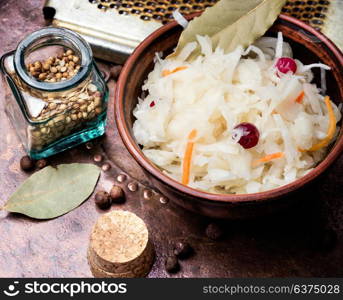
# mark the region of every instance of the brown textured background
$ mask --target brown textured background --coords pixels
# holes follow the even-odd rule
[[[105,157],[103,162],[109,161],[112,165],[111,171],[103,172],[97,189],[109,189],[118,174],[124,171],[129,174],[129,180],[122,184],[127,194],[127,203],[111,209],[125,209],[135,212],[147,222],[157,253],[157,259],[149,277],[165,277],[170,276],[163,269],[163,257],[170,247],[171,241],[181,238],[189,241],[195,250],[195,254],[189,259],[181,262],[182,270],[174,277],[270,277],[299,276],[303,277],[316,276],[322,277],[343,276],[343,247],[342,238],[343,228],[342,177],[343,157],[315,184],[292,196],[297,198],[299,205],[285,212],[258,220],[242,221],[219,221],[225,232],[224,238],[218,242],[210,241],[204,234],[205,227],[211,220],[191,214],[170,204],[161,204],[158,200],[158,194],[148,201],[141,196],[145,187],[141,184],[138,191],[133,193],[126,188],[126,184],[136,179],[147,186],[149,182],[135,162],[130,157],[121,142],[113,122],[113,96],[111,98],[107,136],[97,142],[92,151],[82,145],[77,148],[52,158],[51,163],[91,161],[94,154],[102,153]],[[91,277],[86,258],[86,252],[90,230],[101,211],[96,209],[92,197],[69,214],[50,221],[36,221],[19,215],[9,214],[0,211],[0,277]],[[44,26],[41,10],[44,0],[0,0],[0,55],[15,48],[19,40],[32,31]],[[0,205],[6,202],[11,194],[28,175],[19,170],[19,160],[24,153],[4,112],[3,101],[0,101]],[[339,237],[336,245],[329,251],[320,250],[317,243],[322,244],[329,238],[324,233],[326,228],[333,228]],[[112,80],[109,85],[112,93],[115,84]],[[103,70],[108,70],[109,65],[101,64]],[[0,89],[0,100],[3,100],[4,93]]]

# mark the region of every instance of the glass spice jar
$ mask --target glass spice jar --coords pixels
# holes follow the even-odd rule
[[[100,136],[104,134],[105,130],[108,95],[108,88],[101,73],[94,62],[91,49],[87,42],[80,36],[72,31],[60,28],[48,27],[32,33],[19,43],[17,49],[2,56],[0,62],[2,89],[5,93],[5,109],[19,137],[30,157],[37,159],[50,156]]]

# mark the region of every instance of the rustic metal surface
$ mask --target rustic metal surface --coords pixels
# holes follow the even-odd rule
[[[162,25],[154,20],[149,22],[145,22],[136,16],[122,15],[112,11],[105,12],[100,10],[95,7],[87,0],[72,0],[68,1],[52,0],[47,0],[45,4],[45,13],[46,17],[51,18],[50,14],[54,11],[52,23],[55,26],[67,28],[80,33],[92,46],[95,57],[99,57],[108,61],[119,63],[123,63],[132,52],[137,45],[148,35]]]
[[[213,6],[219,0],[189,0],[185,1],[177,0],[171,1],[167,0],[153,1],[121,0],[109,0],[105,1],[97,0],[87,0],[97,8],[102,11],[114,10],[123,15],[131,15],[136,16],[145,21],[155,20],[164,24],[168,23],[171,20],[173,20],[172,12],[177,9],[183,14],[188,14],[202,11],[208,7]],[[334,1],[326,0],[312,0],[308,1],[288,0],[283,9],[283,13],[290,15],[312,25],[318,29],[322,29],[330,5]]]
[[[177,9],[184,15],[202,11],[206,8],[214,5],[219,0],[162,0],[158,1],[116,0],[72,0],[68,1],[52,0],[46,0],[44,10],[46,18],[53,19],[52,23],[56,26],[64,27],[79,32],[92,46],[95,56],[113,62],[122,63],[138,44],[147,36],[159,27],[173,20],[173,11]],[[342,23],[340,10],[343,10],[343,2],[339,0],[312,0],[306,1],[288,0],[282,10],[283,13],[299,19],[322,31],[343,49],[343,35],[336,31],[338,25]]]
[[[83,145],[52,158],[51,163],[56,164],[64,162],[93,162],[93,155],[102,153],[105,159],[97,165],[110,162],[113,167],[108,171],[102,173],[97,189],[109,189],[118,176],[123,173],[128,174],[128,179],[120,184],[125,188],[127,199],[125,204],[111,207],[114,209],[125,209],[135,212],[147,222],[155,245],[157,258],[149,277],[165,277],[170,276],[163,269],[163,257],[169,250],[171,241],[179,238],[188,240],[195,250],[195,254],[190,258],[181,262],[182,270],[173,277],[213,277],[332,276],[343,276],[343,205],[342,196],[343,178],[342,173],[343,157],[315,184],[294,195],[300,204],[286,212],[263,219],[237,222],[221,221],[226,234],[220,242],[214,242],[207,238],[204,233],[206,226],[211,220],[192,214],[170,204],[161,204],[159,195],[154,193],[150,200],[145,188],[151,184],[126,151],[116,130],[113,118],[113,97],[111,97],[108,127],[106,137],[97,141],[92,150]],[[89,235],[91,228],[102,211],[96,210],[92,197],[78,208],[66,215],[50,221],[36,221],[19,215],[0,212],[0,277],[87,277],[91,276],[86,257]],[[41,15],[42,0],[1,0],[0,5],[0,55],[14,48],[19,40],[28,33],[45,25]],[[19,159],[24,153],[4,112],[3,102],[0,101],[0,206],[4,203],[12,193],[28,175],[19,169]],[[319,250],[317,244],[323,230],[328,225],[337,231],[338,241],[331,251]],[[137,179],[141,184],[136,192],[129,191],[127,185]],[[109,84],[113,96],[114,81]],[[0,90],[0,100],[4,96]]]

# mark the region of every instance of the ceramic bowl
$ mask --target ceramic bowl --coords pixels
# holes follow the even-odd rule
[[[221,218],[244,218],[264,215],[289,206],[297,198],[288,195],[312,181],[325,171],[341,154],[343,147],[343,135],[342,129],[337,140],[324,160],[305,176],[287,185],[271,190],[259,193],[235,195],[231,194],[212,194],[185,186],[162,173],[156,166],[145,157],[133,136],[132,127],[134,120],[132,112],[142,91],[141,87],[148,74],[153,68],[153,59],[156,52],[161,52],[165,55],[171,53],[176,44],[183,28],[174,21],[162,27],[150,35],[139,45],[127,61],[118,80],[115,96],[115,116],[118,129],[124,143],[130,153],[146,172],[155,186],[159,190],[173,202],[187,209],[207,216]],[[295,56],[305,64],[321,62],[332,67],[331,72],[327,72],[327,93],[333,100],[343,100],[343,56],[336,46],[325,36],[304,23],[291,17],[280,15],[274,24],[267,32],[266,36],[276,36],[278,31],[282,32],[286,41],[290,42]],[[320,79],[320,72],[315,70],[315,78]]]

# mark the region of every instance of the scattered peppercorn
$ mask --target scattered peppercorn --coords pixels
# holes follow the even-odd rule
[[[221,238],[223,234],[223,232],[220,226],[215,223],[211,223],[207,226],[206,231],[206,236],[209,238],[213,240],[217,240]]]
[[[23,156],[20,161],[20,166],[23,171],[29,171],[33,169],[34,167],[34,161],[28,156]]]
[[[176,257],[183,259],[188,257],[192,254],[193,250],[189,243],[181,241],[176,241],[174,245],[174,251],[173,251]]]
[[[101,209],[105,209],[103,210],[110,208],[112,201],[110,196],[107,192],[103,191],[100,191],[96,193],[95,198],[95,202],[97,206]]]
[[[165,268],[168,273],[175,273],[179,271],[180,267],[177,257],[174,255],[170,255],[165,258]]]
[[[42,169],[46,167],[48,163],[46,159],[41,159],[36,162],[36,167],[40,169]]]
[[[113,203],[123,203],[125,200],[125,195],[123,190],[120,186],[114,185],[113,186],[110,192],[110,196]]]

